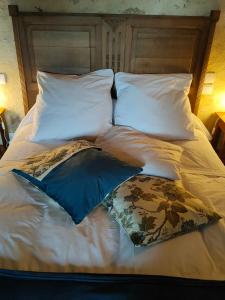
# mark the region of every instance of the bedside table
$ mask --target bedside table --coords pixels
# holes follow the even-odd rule
[[[6,150],[8,146],[8,142],[6,136],[7,134],[5,129],[4,114],[5,110],[4,108],[0,108],[0,136],[3,144],[1,145],[0,146],[0,159]]]
[[[218,120],[216,124],[215,130],[212,141],[212,145],[214,149],[217,153],[220,158],[225,165],[225,112],[218,112],[216,113]]]

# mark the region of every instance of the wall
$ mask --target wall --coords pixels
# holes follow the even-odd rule
[[[6,73],[8,80],[7,85],[1,87],[0,94],[0,101],[4,102],[4,105],[7,109],[7,121],[10,132],[14,132],[19,122],[24,115],[23,108],[22,97],[19,79],[13,35],[11,21],[8,15],[7,4],[17,4],[21,10],[28,11],[36,11],[38,6],[45,11],[64,12],[116,13],[149,14],[189,15],[208,15],[211,9],[222,9],[222,14],[216,32],[215,38],[208,68],[208,70],[216,72],[216,77],[214,97],[203,96],[200,103],[199,116],[210,129],[214,121],[212,112],[222,109],[218,99],[220,95],[224,93],[225,98],[225,4],[225,0],[135,0],[56,0],[0,0],[0,72]]]

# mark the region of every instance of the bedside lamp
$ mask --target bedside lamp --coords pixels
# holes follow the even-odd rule
[[[216,94],[214,98],[215,98],[217,110],[218,111],[224,112],[225,110],[225,92],[221,92],[221,93]]]

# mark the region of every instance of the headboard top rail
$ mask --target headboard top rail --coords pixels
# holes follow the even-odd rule
[[[20,11],[18,6],[16,5],[8,5],[8,9],[10,17],[14,16],[25,15],[23,16],[30,15],[36,15],[55,16],[101,16],[111,16],[109,17],[125,16],[129,17],[134,16],[138,18],[142,18],[144,17],[149,18],[149,16],[152,18],[166,18],[170,17],[177,18],[196,18],[201,19],[210,18],[216,21],[218,21],[220,16],[220,10],[211,10],[210,15],[211,16],[189,16],[183,15],[185,16],[179,15],[156,15],[136,14],[118,14],[98,13],[83,13],[63,12],[46,12],[41,9],[39,10],[41,11],[34,11],[30,12],[26,11]]]

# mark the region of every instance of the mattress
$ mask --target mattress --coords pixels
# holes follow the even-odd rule
[[[26,137],[30,134],[31,123],[22,124],[9,148],[0,162],[0,269],[40,272],[83,273],[108,274],[133,274],[169,276],[187,278],[215,280],[225,280],[225,169],[216,155],[204,133],[196,129],[196,139],[192,141],[173,141],[183,148],[181,160],[182,165],[181,172],[182,182],[185,188],[221,214],[222,218],[219,222],[204,229],[183,235],[154,246],[135,248],[123,229],[110,217],[101,205],[97,208],[78,225],[74,224],[70,216],[55,202],[21,178],[17,178],[9,171],[13,168],[19,167],[24,161],[28,157],[54,147],[64,142],[54,142],[43,144],[37,144],[26,141]]]

